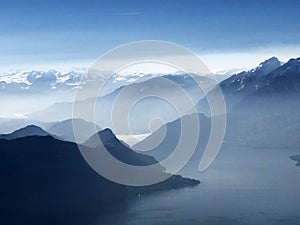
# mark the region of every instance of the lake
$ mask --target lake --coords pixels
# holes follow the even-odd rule
[[[270,149],[260,149],[234,148],[228,146],[223,148],[214,163],[209,169],[202,173],[197,172],[198,159],[192,159],[189,164],[185,167],[181,173],[186,176],[199,179],[202,183],[196,187],[154,193],[138,197],[133,201],[123,206],[120,204],[120,209],[105,216],[100,216],[98,222],[94,225],[150,225],[154,224],[165,225],[173,224],[202,225],[258,224],[291,225],[300,225],[300,167],[296,167],[295,162],[288,158],[292,155],[299,154],[300,150]]]

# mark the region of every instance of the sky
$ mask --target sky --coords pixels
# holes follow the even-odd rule
[[[262,61],[272,56],[277,56],[283,61],[300,56],[300,0],[267,0],[263,1],[251,0],[229,0],[225,1],[219,0],[196,1],[187,0],[115,1],[105,1],[101,0],[87,1],[28,0],[20,1],[13,0],[7,1],[0,0],[0,70],[9,70],[27,68],[47,68],[88,66],[104,53],[112,48],[125,43],[144,40],[161,40],[173,42],[188,48],[194,52],[214,71],[236,68],[250,68]]]

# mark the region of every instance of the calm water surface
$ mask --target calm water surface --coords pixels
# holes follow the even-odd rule
[[[251,149],[231,149],[223,149],[214,163],[208,170],[202,173],[197,173],[198,159],[193,159],[182,172],[183,175],[199,179],[202,183],[198,187],[154,193],[144,196],[138,197],[130,203],[117,212],[101,217],[95,225],[110,225],[114,224],[131,225],[149,225],[153,224],[166,225],[172,224],[207,225],[253,224],[284,225],[300,225],[300,167],[295,167],[295,162],[289,159],[290,155],[300,154],[300,150],[285,150],[279,149],[273,150]]]

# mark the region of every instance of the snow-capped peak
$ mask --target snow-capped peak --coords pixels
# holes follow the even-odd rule
[[[0,72],[0,90],[4,91],[8,93],[9,91],[16,92],[30,91],[39,92],[51,91],[71,88],[71,89],[79,87],[87,79],[91,80],[96,79],[100,72],[104,78],[111,74],[104,71],[99,72],[99,71],[88,70],[87,66],[82,68],[73,68],[70,70],[60,71],[53,69],[46,71],[37,70],[23,71],[18,71]],[[128,84],[136,82],[143,81],[156,77],[167,75],[161,73],[133,73],[131,74],[115,74],[108,79],[108,83],[109,83],[112,89],[115,89]],[[178,75],[177,71],[174,75]],[[174,74],[167,74],[172,75]]]

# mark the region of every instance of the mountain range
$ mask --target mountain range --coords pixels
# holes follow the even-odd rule
[[[94,79],[95,72],[90,70],[90,72],[87,67],[80,68],[73,68],[69,70],[61,71],[53,69],[46,71],[39,70],[23,71],[21,70],[4,72],[0,72],[0,93],[44,93],[66,89],[67,90],[76,88],[81,85],[81,83],[85,81],[85,79]],[[107,81],[107,85],[103,91],[104,95],[108,94],[114,90],[132,83],[145,81],[149,79],[166,75],[161,73],[132,73],[130,74],[113,74]],[[215,75],[219,81],[223,80],[234,73],[237,70],[231,70],[227,71],[221,71],[216,73]],[[103,76],[104,80],[106,76],[106,72],[97,72],[97,76]],[[177,75],[181,72],[176,72],[175,73],[171,73],[168,75]]]
[[[299,124],[300,108],[300,58],[288,60],[288,62],[278,67],[275,59],[271,59],[277,67],[269,73],[258,77],[255,83],[249,82],[245,82],[245,87],[251,86],[253,90],[231,96],[224,92],[225,99],[228,106],[228,120],[227,139],[247,145],[251,146],[287,148],[297,148],[300,143],[300,139],[299,132],[300,128]],[[256,75],[252,74],[252,78]]]
[[[126,201],[132,201],[139,195],[154,191],[167,190],[197,185],[199,181],[176,176],[158,184],[137,188],[116,184],[97,174],[83,159],[76,144],[72,143],[74,137],[72,120],[68,119],[72,110],[72,103],[58,103],[48,109],[29,115],[33,118],[42,120],[46,118],[55,121],[62,121],[48,123],[42,122],[30,123],[34,120],[18,120],[14,122],[18,129],[13,132],[0,136],[0,172],[3,184],[0,186],[2,219],[3,224],[85,224],[89,220],[97,219],[101,213],[117,208],[117,206],[126,207]],[[260,149],[264,151],[275,148],[282,149],[298,149],[300,145],[300,58],[290,60],[285,64],[274,57],[263,62],[255,69],[238,73],[226,79],[219,84],[223,93],[227,109],[227,125],[224,142],[228,147],[233,146],[237,149],[241,147]],[[147,138],[136,144],[132,148],[117,139],[112,129],[99,129],[111,126],[107,121],[99,127],[93,123],[78,119],[73,120],[83,128],[82,145],[85,151],[104,150],[97,142],[99,137],[108,152],[121,162],[140,166],[154,164],[170,155],[178,143],[181,132],[181,122],[189,123],[191,115],[185,115],[179,118],[173,117],[168,114],[169,118],[165,120],[166,124],[154,131]],[[167,75],[160,77],[150,77],[138,83],[132,83],[118,87],[101,98],[102,107],[96,108],[96,112],[102,112],[106,121],[113,101],[126,87],[130,90],[127,101],[136,94],[141,94],[142,90],[153,89],[159,94],[170,95],[178,95],[171,91],[168,85],[162,84],[160,79],[165,79],[178,85],[192,96],[200,113],[196,114],[200,122],[200,129],[199,139],[193,158],[195,162],[199,162],[210,136],[211,128],[211,118],[205,97],[197,89],[191,78],[183,75]],[[135,112],[133,119],[137,125],[143,124],[155,115],[161,115],[162,107],[162,102],[149,101],[145,106]],[[12,120],[0,119],[2,130],[12,129]],[[148,131],[144,126],[134,127],[135,132],[140,133]],[[39,75],[25,76],[32,84]],[[42,128],[32,125],[20,128],[22,124],[43,124]],[[156,173],[165,173],[165,169],[162,165]],[[212,89],[207,95],[216,95],[216,89]],[[299,155],[290,157],[299,163]],[[47,82],[53,78],[50,74],[46,81],[38,81]],[[87,104],[92,100],[88,99],[81,104]],[[155,146],[157,140],[161,140],[160,144]],[[138,150],[148,150],[150,145],[150,151],[144,152]]]
[[[231,76],[220,83],[220,87],[224,95],[227,111],[234,118],[242,118],[243,114],[247,118],[251,114],[259,114],[260,118],[264,109],[266,115],[286,117],[286,114],[295,114],[299,107],[298,92],[299,94],[299,59],[292,59],[286,63],[281,62],[275,57],[273,57],[259,64],[259,66],[251,70],[238,73]],[[103,128],[107,127],[113,129],[111,121],[111,116],[112,110],[117,110],[113,103],[119,96],[121,104],[131,104],[132,100],[136,96],[143,95],[146,90],[151,90],[159,96],[179,96],[171,86],[172,82],[188,93],[188,94],[197,105],[198,113],[204,113],[209,116],[210,112],[206,99],[203,93],[189,75],[183,74],[171,74],[167,75],[149,74],[134,74],[131,76],[115,76],[111,83],[118,85],[113,87],[113,91],[97,99],[95,111],[97,116],[96,124]],[[175,120],[178,116],[172,105],[156,98],[148,98],[135,105],[131,111],[129,119],[133,132],[137,134],[154,132],[148,128],[152,118],[158,117],[162,117],[166,123]],[[72,117],[72,102],[61,102],[53,105],[43,110],[28,114],[28,120],[38,120],[51,122],[56,121],[62,121]],[[93,104],[94,99],[86,99],[79,104]],[[128,134],[126,129],[120,128],[116,134]],[[215,94],[214,89],[208,93],[208,96]],[[204,78],[207,83],[209,79],[198,76],[199,81]],[[122,99],[122,93],[125,89],[127,93]],[[123,110],[116,112],[115,113],[122,115]],[[146,107],[148,110],[146,114],[143,112]],[[182,108],[187,103],[182,102]],[[295,116],[290,116],[293,122]],[[71,135],[68,140],[74,140]],[[171,81],[164,83],[162,80]]]
[[[227,126],[224,141],[227,145],[237,147],[258,148],[266,150],[272,148],[287,149],[285,148],[295,149],[300,146],[300,126],[299,122],[300,114],[300,58],[296,59],[292,59],[284,64],[274,57],[262,63],[255,69],[234,75],[220,83],[220,87],[223,93],[227,109]],[[133,149],[139,150],[148,149],[147,154],[151,155],[160,160],[169,155],[175,148],[180,136],[181,128],[180,123],[188,120],[190,116],[187,115],[164,125],[145,139],[133,146]],[[211,120],[206,99],[201,99],[197,105],[199,111],[207,114],[199,114],[200,128],[200,133],[198,145],[194,157],[199,161],[209,138],[211,126]],[[214,89],[207,95],[214,95],[218,92]],[[147,148],[150,146],[156,146],[151,149]]]
[[[123,109],[122,105],[131,105],[130,118],[131,128],[134,133],[150,133],[148,125],[151,119],[158,116],[163,117],[166,122],[174,120],[178,117],[177,113],[173,105],[169,102],[162,99],[171,99],[175,95],[177,103],[183,108],[189,108],[190,104],[188,104],[187,98],[189,97],[194,104],[204,97],[204,93],[199,87],[197,83],[204,83],[213,87],[215,83],[211,78],[202,76],[183,74],[177,74],[175,75],[167,75],[151,78],[144,81],[136,82],[118,88],[112,92],[97,99],[95,108],[96,122],[100,127],[107,127],[112,128],[111,117],[112,113],[119,115],[124,115]],[[57,103],[43,110],[32,113],[26,116],[33,118],[44,121],[52,121],[63,120],[72,117],[73,102],[60,102],[62,103]],[[95,99],[91,98],[78,102],[82,107],[86,107],[86,105],[94,105]],[[115,132],[122,134],[127,134],[128,131],[121,129]],[[139,97],[144,97],[141,101],[135,102]],[[145,106],[148,110],[146,115],[144,112]]]
[[[269,107],[274,108],[288,101],[288,105],[282,109],[281,105],[279,110],[283,110],[287,108],[289,104],[296,103],[298,106],[298,101],[300,78],[299,72],[300,64],[299,59],[292,59],[285,63],[280,62],[275,56],[263,62],[256,68],[249,71],[246,71],[233,75],[219,84],[224,96],[227,109],[227,112],[235,111],[233,112],[241,111],[245,112],[249,111],[257,111],[258,107],[260,111],[262,106],[267,110],[271,111]],[[208,106],[206,100],[204,99],[198,103],[198,108],[200,112],[208,113]],[[216,90],[212,90],[208,95],[216,95]]]

